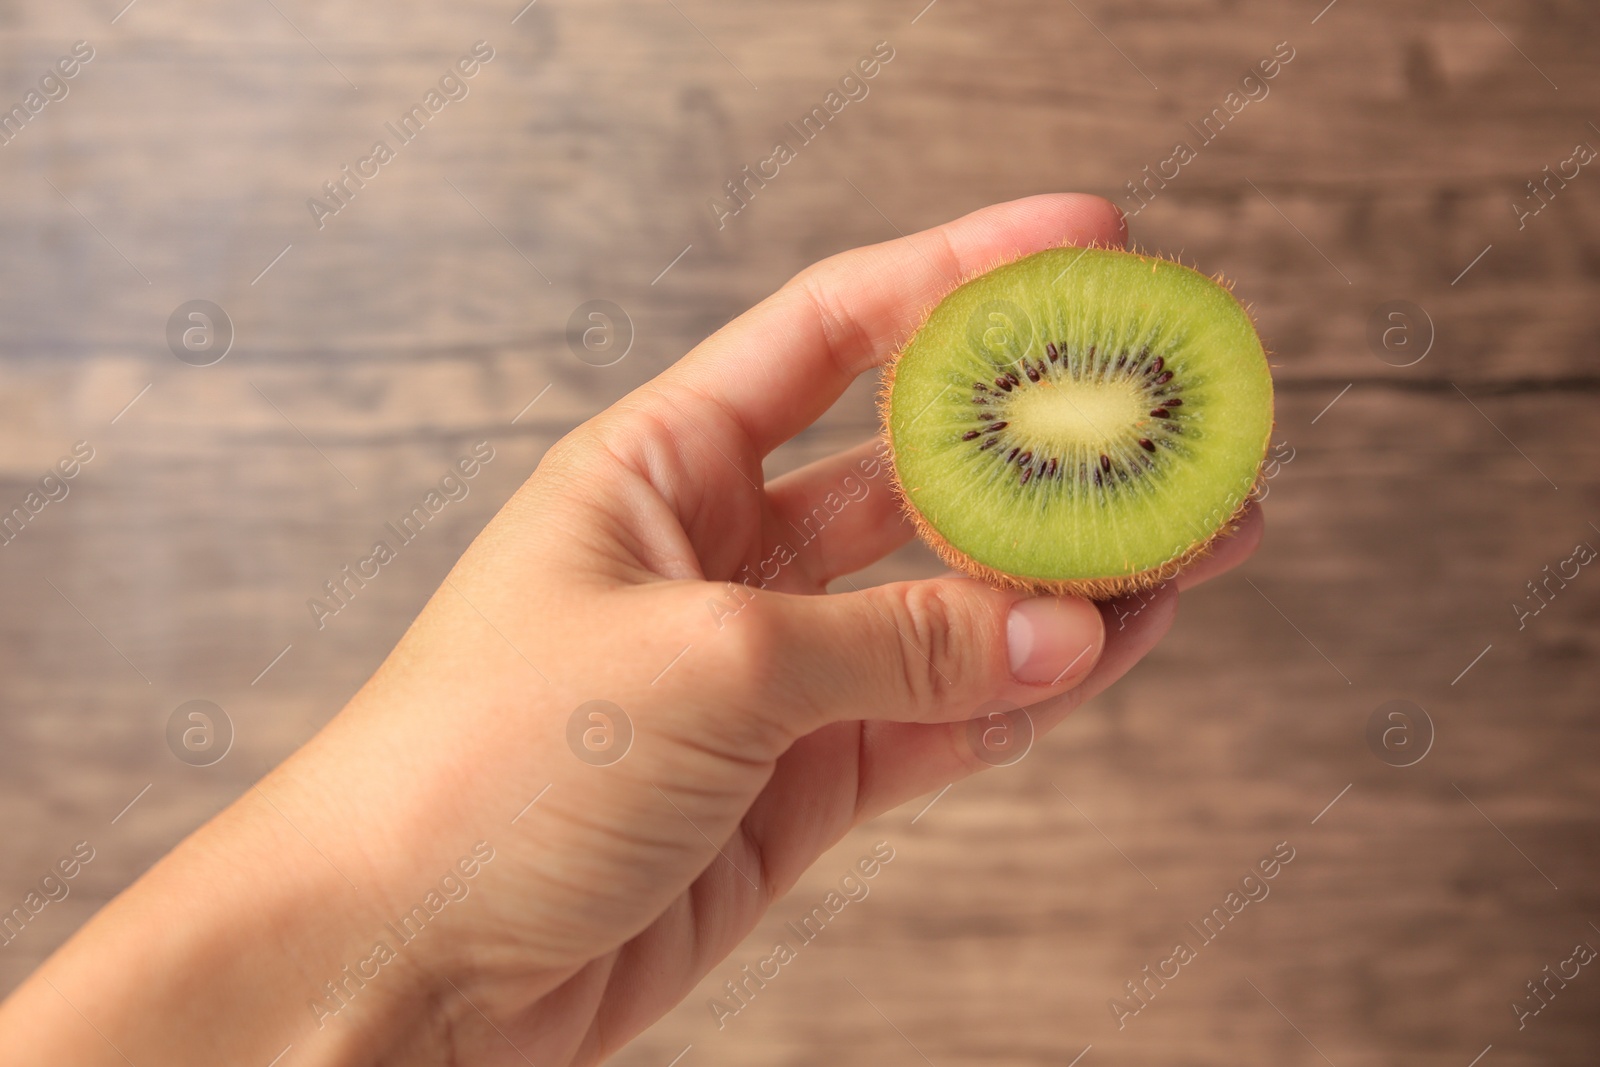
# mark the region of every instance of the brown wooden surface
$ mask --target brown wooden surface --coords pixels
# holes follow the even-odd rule
[[[98,55],[0,156],[0,506],[8,508],[80,438],[97,458],[0,556],[0,907],[8,908],[77,840],[98,851],[72,892],[0,952],[0,988],[8,989],[97,907],[326,721],[382,657],[461,548],[557,438],[819,256],[939,222],[985,203],[1047,189],[1118,193],[1283,40],[1296,58],[1132,223],[1138,242],[1232,277],[1278,355],[1279,435],[1297,450],[1269,491],[1269,541],[1246,569],[1193,596],[1162,650],[1015,765],[885,816],[839,845],[692,999],[616,1058],[630,1067],[707,1064],[1068,1064],[1208,1064],[1454,1065],[1591,1064],[1600,1052],[1600,969],[1588,968],[1519,1033],[1510,1002],[1581,939],[1600,947],[1600,741],[1593,698],[1600,579],[1586,571],[1521,632],[1509,605],[1581,540],[1600,545],[1595,357],[1600,335],[1600,172],[1587,167],[1520,231],[1510,204],[1584,140],[1599,147],[1595,9],[1576,0],[1417,3],[1109,0],[853,4],[541,1],[422,5],[184,4],[62,0],[0,11],[0,101],[18,99],[79,38]],[[499,450],[483,477],[319,634],[304,602],[481,437]],[[879,879],[720,1031],[706,1003],[878,839],[897,851]],[[1281,840],[1298,850],[1271,890],[1119,1032],[1106,1003]],[[480,37],[497,57],[320,233],[304,204]],[[837,120],[720,232],[705,204],[882,39],[897,56]],[[179,764],[163,741],[167,715],[192,697],[220,703],[238,728],[233,751],[209,769]],[[638,329],[629,357],[603,370],[574,359],[562,337],[569,312],[593,297],[618,301]],[[195,297],[221,303],[238,329],[233,352],[208,369],[182,365],[165,348],[166,316]],[[1424,704],[1438,736],[1421,764],[1391,769],[1366,748],[1367,716],[1393,696]],[[1367,350],[1372,309],[1394,298],[1422,304],[1438,330],[1427,359],[1396,370]],[[781,470],[871,431],[870,381],[773,460]],[[872,579],[926,572],[930,557],[911,547],[871,572]]]

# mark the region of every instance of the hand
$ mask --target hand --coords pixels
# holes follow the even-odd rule
[[[969,274],[1051,245],[1123,242],[1121,214],[1097,197],[1041,196],[992,207],[930,231],[824,260],[707,340],[669,371],[565,437],[469,549],[383,666],[322,733],[100,914],[0,1011],[0,1043],[38,1061],[121,1063],[108,1043],[138,1063],[266,1062],[292,1042],[296,1063],[596,1063],[677,1003],[820,854],[855,824],[985,766],[966,742],[966,721],[993,699],[1027,705],[1040,731],[1124,674],[1171,626],[1180,588],[1238,564],[1261,536],[1254,511],[1214,554],[1130,611],[1066,598],[1031,599],[951,576],[822,595],[830,584],[887,555],[910,537],[872,442],[764,484],[762,458],[820,416],[855,378],[884,364],[930,304]],[[617,762],[597,767],[568,748],[569,719],[590,700],[613,701],[632,721],[632,746]],[[440,886],[444,904],[413,939],[391,925]]]

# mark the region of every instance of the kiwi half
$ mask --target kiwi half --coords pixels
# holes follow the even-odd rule
[[[1273,425],[1272,382],[1263,348],[1247,312],[1224,286],[1189,268],[1161,258],[1102,248],[1058,248],[1026,257],[966,281],[938,304],[892,363],[880,402],[900,497],[920,534],[948,565],[994,584],[1105,599],[1160,584],[1202,553],[1244,508],[1258,475]]]

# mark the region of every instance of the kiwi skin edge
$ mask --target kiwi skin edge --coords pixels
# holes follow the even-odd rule
[[[887,457],[892,490],[920,539],[931,548],[947,567],[996,588],[1020,590],[1035,595],[1070,596],[1105,602],[1163,585],[1192,563],[1210,554],[1217,540],[1236,532],[1263,480],[1261,475],[1230,516],[1208,537],[1152,568],[1128,574],[1076,579],[1052,580],[1018,576],[989,566],[968,556],[948,541],[914,507],[900,477],[890,430],[890,401],[900,357],[936,307],[957,288],[978,277],[1035,253],[1002,260],[963,276],[925,309],[919,322],[886,365],[876,400],[880,424],[880,451]],[[1062,245],[1054,247],[1100,248],[1181,265],[1177,258],[1133,252],[1113,244],[1098,242],[1088,245]],[[1232,284],[1219,275],[1212,278],[1232,296]],[[1235,300],[1254,326],[1255,319],[1247,306]],[[1267,462],[1263,445],[1262,469]]]

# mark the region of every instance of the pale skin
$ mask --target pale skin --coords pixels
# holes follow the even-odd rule
[[[1030,598],[953,576],[827,593],[828,583],[877,561],[912,537],[883,475],[870,477],[871,442],[764,483],[762,458],[819,417],[852,381],[889,360],[929,306],[960,280],[997,263],[1054,245],[1125,242],[1121,213],[1097,197],[1049,194],[994,206],[909,238],[843,253],[809,268],[657,378],[560,440],[464,555],[387,660],[321,733],[112,901],[0,1006],[0,1065],[265,1065],[290,1045],[282,1066],[380,1064],[566,1065],[598,1063],[675,1005],[750,932],[767,907],[851,827],[985,767],[966,740],[966,720],[995,699],[1027,706],[1040,733],[1126,673],[1173,624],[1179,593],[1242,562],[1261,537],[1255,509],[1208,555],[1118,623],[1116,607],[1067,598]],[[710,610],[708,600],[729,605],[729,578],[768,559],[806,514],[851,479],[867,487],[735,614]],[[595,698],[614,702],[629,714],[636,734],[625,757],[606,767],[578,760],[566,741],[572,711]],[[468,889],[406,944],[386,929],[449,875]],[[359,962],[372,977],[333,1011],[312,1006],[344,969]],[[488,862],[458,866],[482,842],[493,852]],[[379,939],[398,947],[391,960],[371,962]]]

